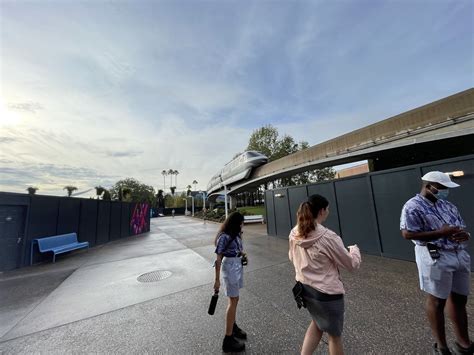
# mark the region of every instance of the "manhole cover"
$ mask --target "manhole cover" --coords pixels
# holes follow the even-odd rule
[[[151,282],[155,282],[160,281],[167,278],[171,276],[173,274],[169,271],[164,270],[156,270],[158,271],[154,271],[143,274],[139,276],[138,276],[137,280],[140,282],[145,282],[143,283]]]

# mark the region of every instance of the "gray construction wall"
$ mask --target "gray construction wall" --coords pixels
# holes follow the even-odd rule
[[[306,200],[307,196],[317,193],[324,196],[329,200],[330,215],[325,225],[339,234],[347,245],[357,243],[363,252],[374,255],[414,261],[413,243],[402,238],[399,227],[401,209],[405,202],[421,190],[421,177],[428,171],[437,170],[446,172],[463,170],[465,175],[454,180],[462,186],[450,191],[449,200],[458,207],[469,231],[474,235],[474,165],[474,154],[453,159],[432,162],[360,175],[327,182],[270,190],[266,191],[265,200],[267,223],[267,234],[287,239],[289,232],[296,223],[296,212],[300,203]],[[471,257],[471,269],[474,270],[474,239],[469,246]]]

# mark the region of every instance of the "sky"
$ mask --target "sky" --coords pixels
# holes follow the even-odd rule
[[[23,192],[29,186],[39,187],[38,194],[65,195],[64,186],[73,184],[81,193],[99,185],[109,187],[121,179],[132,177],[157,189],[164,188],[162,170],[178,170],[177,190],[183,190],[196,179],[196,189],[205,189],[210,178],[237,153],[245,150],[251,133],[264,125],[271,124],[297,141],[306,141],[313,145],[464,90],[474,86],[474,3],[469,0],[412,0],[236,1],[165,0],[161,1],[0,1],[0,191]],[[166,177],[166,189],[171,179]]]

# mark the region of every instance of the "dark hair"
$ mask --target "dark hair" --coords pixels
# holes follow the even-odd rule
[[[297,225],[298,235],[304,239],[311,231],[315,230],[314,220],[318,215],[321,209],[326,209],[329,204],[328,200],[323,196],[316,194],[308,197],[308,200],[300,204],[297,213]]]
[[[215,241],[215,245],[217,245],[217,243],[219,236],[223,233],[227,234],[228,235],[232,238],[234,238],[240,235],[241,231],[241,224],[243,223],[244,219],[243,215],[238,212],[232,212],[222,224],[216,236]]]

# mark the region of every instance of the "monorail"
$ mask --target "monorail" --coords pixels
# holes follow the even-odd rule
[[[210,194],[216,191],[223,189],[223,187],[248,178],[253,168],[260,166],[268,162],[268,158],[264,155],[256,151],[246,151],[235,158],[225,165],[223,169],[212,177],[207,186],[207,193]]]

